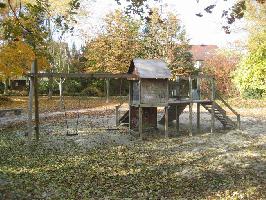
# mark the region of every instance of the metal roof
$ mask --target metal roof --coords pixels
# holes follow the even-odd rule
[[[133,74],[138,76],[140,78],[155,78],[162,79],[171,78],[171,72],[164,61],[157,59],[142,59],[138,58],[132,60],[130,67],[128,71],[129,74]]]

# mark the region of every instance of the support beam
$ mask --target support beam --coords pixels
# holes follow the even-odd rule
[[[198,76],[197,78],[197,88],[198,100],[201,100],[201,91],[200,84],[201,80]]]
[[[142,120],[143,112],[143,108],[141,107],[139,107],[139,135],[142,140],[143,138],[143,118]]]
[[[212,103],[211,112],[211,133],[213,133],[215,128],[214,129],[215,124],[215,120],[214,115],[215,117],[214,105],[215,95],[215,91],[214,78],[212,78],[211,81],[211,99]]]
[[[106,80],[106,103],[109,103],[110,89],[110,80],[108,77]]]
[[[200,133],[200,103],[197,103],[197,133]]]
[[[168,106],[166,106],[165,109],[165,136],[167,139],[169,135],[168,134],[168,121],[169,123],[168,114]]]
[[[192,96],[192,80],[190,75],[189,77],[189,97],[190,101],[189,106],[189,136],[193,136],[192,129],[192,110],[193,106],[192,99],[193,101]]]
[[[116,127],[120,126],[119,125],[119,116],[120,118],[119,111],[119,107],[121,106],[115,106],[115,110],[116,120]]]
[[[176,92],[177,100],[179,100],[181,96],[180,89],[180,78],[178,75],[176,78]]]
[[[33,126],[32,122],[33,116],[33,105],[34,89],[34,81],[33,77],[29,77],[29,84],[30,86],[29,93],[28,110],[28,127],[27,136],[32,137]],[[31,72],[34,73],[34,61],[32,64]]]
[[[34,91],[35,108],[35,128],[36,140],[38,141],[40,137],[39,128],[39,102],[38,85],[38,75],[37,77],[38,72],[37,59],[35,59],[34,62]]]
[[[240,125],[241,127],[240,120],[240,114],[238,114],[237,117],[237,127],[240,131]]]
[[[132,98],[132,81],[130,81],[129,84],[129,97],[128,102],[129,116],[129,123],[128,128],[129,126],[129,133],[131,129],[131,106],[132,100],[131,102]]]
[[[180,134],[179,131],[180,123],[179,125],[180,121],[179,123],[179,117],[178,106],[176,106],[176,134],[179,135]]]

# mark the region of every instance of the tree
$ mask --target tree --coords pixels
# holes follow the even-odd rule
[[[173,74],[179,73],[181,69],[187,72],[192,70],[192,57],[189,51],[189,46],[185,31],[181,26],[179,20],[174,14],[169,13],[163,20],[156,8],[150,14],[146,23],[141,24],[140,21],[133,19],[119,11],[109,15],[106,18],[106,25],[104,31],[95,38],[87,43],[85,56],[88,60],[89,71],[96,71],[117,73],[120,72],[126,72],[130,62],[133,58],[139,57],[149,59],[162,59],[166,61],[172,70]]]
[[[251,2],[248,6],[248,15],[247,15],[249,35],[248,46],[248,51],[247,55],[243,57],[239,67],[235,73],[235,82],[243,97],[247,97],[256,98],[260,97],[265,96],[266,92],[266,31],[266,4],[259,5]]]
[[[139,21],[133,19],[129,17],[124,15],[121,11],[116,10],[115,12],[108,15],[105,20],[105,30],[101,33],[95,38],[88,42],[86,48],[85,52],[85,56],[87,59],[88,66],[87,71],[109,72],[116,73],[122,72],[126,72],[130,62],[133,58],[138,57],[141,48],[139,34],[140,25]]]
[[[182,74],[189,74],[193,71],[192,56],[189,50],[189,46],[188,41],[186,38],[186,33],[183,27],[181,26],[177,16],[172,13],[168,13],[164,20],[160,15],[158,9],[155,9],[151,11],[146,23],[144,34],[144,39],[143,43],[144,45],[142,53],[144,58],[157,58],[165,60],[168,63],[173,75]]]
[[[30,71],[31,65],[36,56],[33,50],[30,46],[25,43],[21,41],[14,41],[16,42],[11,42],[5,45],[0,48],[0,77],[5,83],[5,87],[7,90],[7,80],[14,77],[18,77],[23,75]],[[38,64],[44,69],[49,67],[49,63],[47,61],[44,57],[39,56],[37,59]]]
[[[205,60],[204,63],[203,70],[204,74],[207,74],[214,77],[216,81],[216,86],[218,91],[223,95],[229,97],[236,94],[236,91],[232,81],[233,73],[239,63],[240,55],[233,52],[224,51],[220,51]]]

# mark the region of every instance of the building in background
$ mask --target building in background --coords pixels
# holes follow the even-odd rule
[[[218,49],[218,46],[216,45],[205,45],[201,44],[203,45],[191,45],[191,47],[190,51],[192,54],[194,63],[194,67],[200,71],[204,64],[204,61],[209,58],[214,54],[215,54]]]

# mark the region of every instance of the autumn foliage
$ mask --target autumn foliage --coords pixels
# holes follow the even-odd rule
[[[234,54],[230,54],[219,52],[210,57],[206,60],[205,60],[203,68],[203,73],[210,75],[215,77],[217,90],[223,95],[226,96],[231,96],[237,92],[232,81],[232,79],[233,73],[236,68],[239,61],[239,56],[238,56]]]
[[[35,54],[32,48],[28,45],[21,41],[16,41],[7,44],[0,48],[0,78],[3,79],[21,76],[29,71],[30,71],[32,63],[35,58]],[[40,56],[37,58],[37,62],[40,67],[40,69],[48,68],[49,64],[46,58]]]

